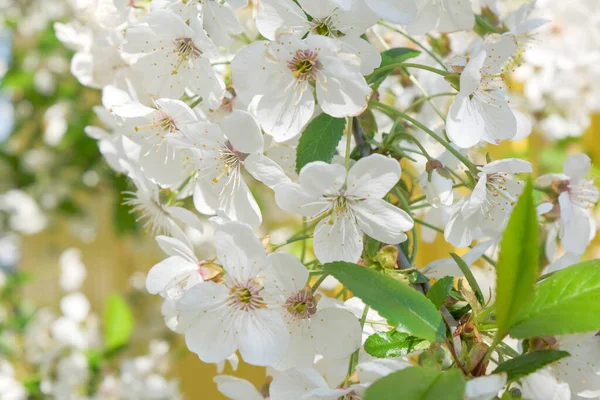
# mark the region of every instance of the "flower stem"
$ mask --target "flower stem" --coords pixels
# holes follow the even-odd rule
[[[271,248],[273,251],[278,249],[286,245],[299,241],[308,239],[312,237],[311,235],[306,234],[304,235],[297,236],[289,239],[285,242],[278,244],[270,245],[272,246]]]
[[[329,273],[322,274],[312,287],[312,292],[315,293],[316,291],[323,282],[329,275]]]
[[[350,157],[351,149],[352,127],[352,118],[346,118],[346,142],[345,161],[345,165],[346,171],[349,171],[350,167]]]
[[[385,113],[393,119],[401,118],[410,122],[422,130],[443,146],[466,166],[470,170],[474,172],[478,172],[475,164],[457,150],[448,142],[433,131],[421,123],[405,113],[396,110],[388,105],[375,101],[371,101],[370,104],[375,108]]]
[[[359,348],[351,355],[349,363],[348,371],[346,379],[346,382],[351,377],[358,363],[359,357],[360,348]],[[368,312],[370,308],[368,305],[365,305],[360,321],[361,331],[364,327],[365,323]]]
[[[436,68],[421,64],[409,63],[395,63],[393,64],[386,65],[375,70],[372,74],[377,74],[383,72],[400,68],[413,68],[425,70],[438,74],[444,77],[451,74],[447,71],[441,70]]]
[[[445,64],[438,56],[417,40],[407,33],[399,29],[393,25],[384,21],[379,22],[381,25],[398,33],[417,45],[419,47],[435,60],[436,62],[446,70],[447,70],[447,66]]]

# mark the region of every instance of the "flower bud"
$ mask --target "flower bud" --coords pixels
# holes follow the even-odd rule
[[[489,361],[483,362],[485,355],[490,347],[486,344],[482,342],[474,345],[469,354],[468,361],[466,367],[468,372],[469,372],[474,376],[480,376],[484,375]]]
[[[533,337],[528,340],[529,350],[530,352],[554,349],[558,349],[559,345],[558,341],[555,337],[551,336],[543,336],[541,337]]]
[[[380,264],[383,268],[390,269],[395,269],[396,263],[399,253],[399,251],[397,247],[393,245],[384,245],[378,252],[373,259],[376,262]]]

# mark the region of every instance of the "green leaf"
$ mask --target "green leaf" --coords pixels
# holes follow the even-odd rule
[[[346,126],[346,121],[342,118],[335,118],[324,113],[318,116],[307,125],[300,138],[297,149],[296,170],[299,171],[307,164],[314,161],[322,161],[330,163],[335,153],[336,148],[342,137]]]
[[[518,315],[515,323],[510,330],[511,337],[520,338],[525,338],[537,336],[559,335],[600,330],[600,277],[600,260],[595,260],[578,264],[559,271],[540,283],[535,290],[532,297]]]
[[[450,291],[453,286],[453,277],[447,276],[434,283],[430,289],[427,294],[427,296],[435,306],[439,309],[446,301]]]
[[[400,281],[362,266],[346,262],[334,262],[323,265],[323,269],[338,279],[341,283],[392,324],[413,335],[434,342],[444,341],[445,336],[445,327],[440,314],[430,300],[420,293]]]
[[[116,350],[126,345],[131,338],[134,326],[134,319],[133,314],[129,306],[123,297],[117,294],[111,294],[106,301],[103,316],[103,329],[105,349],[109,352]]]
[[[409,367],[386,376],[376,381],[366,389],[365,400],[437,400],[441,399],[448,400],[462,400],[464,395],[465,387],[466,383],[463,374],[457,369],[452,369],[442,372],[432,368],[414,367]]]
[[[566,357],[570,356],[569,352],[556,350],[543,350],[524,354],[507,361],[498,366],[494,372],[495,373],[506,372],[509,381],[517,380],[542,368],[547,365]]]
[[[380,68],[385,67],[389,65],[402,63],[409,59],[419,56],[421,52],[417,50],[409,48],[392,48],[381,53],[382,60]],[[393,72],[393,70],[381,71],[376,70],[366,78],[369,85],[374,84],[378,87],[385,78]]]
[[[496,316],[498,328],[496,340],[501,339],[511,327],[520,311],[532,295],[535,282],[538,275],[539,251],[539,232],[537,214],[533,197],[533,186],[530,178],[511,215],[507,227],[504,232],[501,243],[501,249],[496,269],[497,276],[496,301]]]
[[[461,257],[454,253],[449,253],[463,273],[472,290],[475,292],[475,295],[479,303],[483,306],[485,302],[481,289],[476,280],[470,268],[466,263]]]
[[[367,353],[377,358],[396,357],[404,356],[413,352],[424,348],[424,346],[429,346],[429,342],[423,340],[403,332],[393,331],[389,331],[387,332],[379,332],[371,335],[365,340],[364,348]]]

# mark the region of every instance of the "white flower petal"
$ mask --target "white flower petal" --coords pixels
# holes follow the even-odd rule
[[[177,311],[194,312],[215,309],[223,305],[229,297],[229,289],[224,285],[208,281],[206,282],[201,282],[189,288],[177,302],[176,307]]]
[[[360,347],[362,342],[362,330],[359,322],[355,315],[349,311],[338,307],[330,307],[320,310],[311,320],[311,327],[314,331],[317,352],[329,359],[341,359],[347,357]]]
[[[400,165],[397,160],[378,154],[374,154],[364,158],[360,159],[350,168],[347,178],[347,194],[360,197],[380,198],[384,197],[399,181],[401,173]]]
[[[278,206],[285,211],[298,214],[307,217],[311,217],[319,214],[327,209],[331,205],[330,201],[314,195],[307,193],[305,189],[298,184],[294,183],[285,183],[287,184],[278,185],[275,189],[275,199]]]
[[[303,189],[309,194],[316,197],[329,194],[335,194],[340,190],[346,179],[346,170],[342,165],[334,164],[330,164],[320,161],[316,161],[308,164],[301,169],[299,176],[299,182]]]
[[[286,253],[272,253],[267,256],[267,260],[269,264],[269,270],[264,282],[264,287],[267,292],[283,295],[283,303],[288,298],[298,292],[305,287],[308,281],[309,273],[305,266],[293,255]]]
[[[352,207],[356,215],[357,222],[361,230],[369,236],[384,243],[395,244],[402,242],[407,239],[405,233],[413,228],[414,223],[411,217],[404,211],[397,207],[392,205],[381,199],[374,198],[370,198],[360,202],[358,205]]]
[[[282,358],[286,350],[289,343],[289,334],[279,312],[267,309],[258,309],[253,311],[250,315],[241,320],[241,325],[238,332],[239,340],[239,350],[245,362],[255,365],[266,366],[271,364]]]
[[[583,180],[591,167],[591,160],[588,155],[582,154],[576,154],[568,157],[565,162],[563,169],[564,174],[565,174],[575,181]]]
[[[497,160],[490,163],[481,168],[481,171],[487,174],[500,173],[530,173],[533,171],[531,163],[520,159],[504,159],[502,160]]]
[[[265,249],[250,227],[245,224],[232,222],[218,226],[215,232],[215,245],[217,256],[223,267],[233,278],[244,282],[254,278],[261,271],[266,267],[267,262]]]
[[[417,9],[414,0],[396,0],[392,2],[388,0],[365,0],[372,10],[380,17],[394,23],[404,25],[409,24],[416,17]]]
[[[255,153],[248,156],[244,161],[244,167],[254,178],[262,182],[270,188],[272,189],[281,184],[291,182],[290,178],[285,173],[279,165],[268,157],[260,153]]]
[[[205,313],[200,313],[196,320],[185,332],[185,338],[186,344],[189,350],[197,354],[202,361],[209,363],[213,363],[220,362],[226,359],[237,349],[237,342],[235,322],[240,316],[233,312],[229,312],[224,309],[212,311]]]
[[[344,216],[326,217],[319,222],[314,232],[314,251],[317,258],[321,263],[340,261],[354,262],[358,261],[363,248],[362,232],[359,231],[355,222]]]
[[[275,40],[278,33],[295,33],[302,37],[308,29],[309,25],[305,13],[294,2],[287,0],[262,0],[259,4],[259,11],[256,18],[256,24],[259,31],[263,36],[270,40]]]
[[[148,273],[146,280],[146,288],[149,293],[156,294],[163,292],[172,279],[181,274],[198,270],[198,265],[178,256],[172,256],[160,262],[154,266],[152,268]]]
[[[451,141],[461,148],[469,148],[478,144],[481,139],[484,128],[484,122],[483,118],[476,109],[473,101],[469,99],[468,95],[458,94],[450,108],[447,119],[447,134]]]
[[[224,375],[218,375],[213,378],[213,380],[217,385],[218,390],[226,397],[232,400],[264,400],[262,395],[251,383],[246,380],[232,376]]]
[[[329,388],[326,381],[317,371],[312,368],[299,368],[289,370],[274,377],[270,387],[270,400],[301,400],[306,398],[305,396],[308,391],[319,388]]]
[[[467,381],[465,392],[465,400],[493,400],[503,388],[506,385],[507,377],[506,373],[501,373],[478,377]]]
[[[263,136],[255,119],[249,113],[235,109],[232,113],[220,122],[220,127],[227,137],[235,150],[245,153],[253,153],[258,152],[262,153],[264,144],[263,140]]]
[[[362,75],[368,75],[381,65],[381,54],[377,48],[359,36],[348,35],[338,39],[345,43],[350,49],[358,55],[361,60],[361,64],[360,71]]]
[[[192,263],[197,263],[198,261],[192,249],[184,242],[175,238],[167,236],[157,236],[155,239],[163,252],[170,256],[180,256]]]

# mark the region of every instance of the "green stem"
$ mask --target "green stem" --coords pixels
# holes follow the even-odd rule
[[[501,31],[497,28],[492,25],[484,18],[480,15],[475,14],[475,18],[478,24],[484,28],[490,33],[501,33]]]
[[[377,74],[383,72],[400,68],[413,68],[425,70],[438,74],[444,77],[452,73],[432,67],[426,65],[411,63],[395,63],[393,64],[386,65],[375,70],[372,74]]]
[[[429,228],[436,231],[440,233],[444,233],[444,230],[419,219],[413,218],[413,220],[414,222]]]
[[[422,195],[410,201],[411,206],[416,203],[427,199],[425,195]],[[462,183],[458,184],[453,185],[453,189],[454,189],[466,186]]]
[[[457,150],[449,143],[433,131],[421,123],[405,113],[398,111],[387,105],[376,101],[371,101],[370,104],[375,108],[385,113],[393,119],[401,118],[410,122],[422,130],[443,146],[466,166],[470,170],[477,173],[477,166]]]
[[[400,34],[409,40],[414,43],[424,51],[430,56],[441,66],[447,71],[447,67],[445,64],[438,56],[417,40],[411,36],[407,33],[399,29],[393,25],[387,22],[381,21],[380,24]]]
[[[426,101],[429,101],[433,99],[439,97],[450,96],[454,96],[458,93],[452,93],[448,92],[446,93],[440,93],[432,95],[421,97],[413,102],[410,106],[405,109],[405,112],[409,112],[420,104],[421,104]]]
[[[329,275],[329,273],[326,273],[320,276],[320,277],[315,283],[312,287],[312,292],[315,293],[318,288]]]
[[[351,377],[357,365],[359,360],[359,356],[360,348],[359,348],[351,355],[349,363],[348,371],[346,379],[346,381]],[[367,304],[365,306],[360,320],[361,332],[364,327],[367,315],[370,308]]]
[[[350,118],[346,118],[346,146],[345,161],[345,165],[346,171],[349,171],[350,167],[350,158],[351,148],[352,126],[352,119]]]
[[[284,246],[298,241],[305,240],[311,238],[311,235],[302,235],[290,238],[286,242],[278,244],[272,245],[271,246],[271,247],[273,251],[278,249]]]
[[[196,106],[202,102],[203,99],[200,95],[199,97],[195,99],[192,103],[189,104],[189,107],[192,109],[196,107]]]

